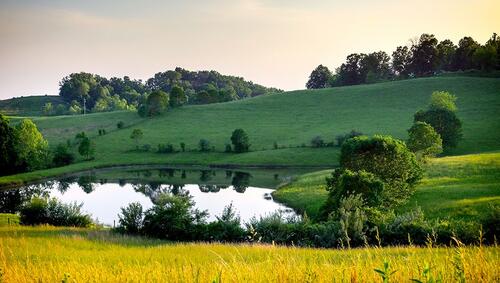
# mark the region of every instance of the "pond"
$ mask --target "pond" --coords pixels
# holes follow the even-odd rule
[[[222,213],[224,207],[232,203],[236,209],[243,223],[254,217],[264,216],[279,211],[285,214],[294,215],[293,210],[273,200],[272,193],[278,185],[289,181],[295,176],[309,172],[315,169],[239,169],[171,168],[145,166],[141,167],[129,167],[94,170],[8,190],[0,190],[0,212],[14,213],[18,211],[22,203],[36,195],[54,197],[65,203],[81,203],[83,211],[89,214],[98,222],[108,226],[112,226],[118,224],[118,215],[122,208],[133,202],[140,202],[145,210],[152,207],[155,200],[161,193],[168,193],[175,194],[188,193],[195,203],[196,208],[209,212],[208,221],[213,220]]]

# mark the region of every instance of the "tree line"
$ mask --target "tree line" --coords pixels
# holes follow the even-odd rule
[[[60,83],[59,94],[69,105],[66,112],[70,114],[78,114],[84,112],[97,112],[132,109],[136,109],[145,104],[150,93],[161,92],[169,96],[171,101],[170,105],[175,107],[185,104],[205,104],[230,101],[282,91],[275,88],[268,88],[239,77],[223,75],[215,71],[189,71],[178,67],[174,70],[156,73],[153,77],[145,81],[132,79],[127,76],[121,78],[113,77],[109,79],[98,75],[84,72],[70,74],[62,79]],[[48,105],[44,112],[49,113],[55,109],[51,109],[52,105]],[[62,112],[63,108],[56,112]]]
[[[440,41],[432,34],[422,34],[418,39],[412,40],[411,46],[398,46],[391,56],[383,51],[372,52],[368,54],[360,53],[354,53],[347,56],[346,61],[333,72],[322,64],[313,70],[306,85],[307,89],[314,89],[338,86],[363,84],[390,80],[432,76],[439,73],[472,70],[479,70],[485,72],[496,70],[500,70],[500,38],[495,32],[483,46],[471,37],[466,36],[459,41],[457,46],[449,39]]]

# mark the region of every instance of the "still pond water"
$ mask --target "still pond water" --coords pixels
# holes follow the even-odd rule
[[[54,197],[65,203],[77,203],[82,204],[82,209],[100,223],[111,226],[118,222],[118,215],[122,208],[133,202],[140,202],[145,210],[153,206],[155,199],[162,193],[190,193],[197,209],[206,210],[209,214],[209,221],[221,214],[224,207],[232,203],[238,212],[243,223],[253,218],[267,215],[277,211],[292,215],[293,211],[285,206],[274,201],[271,194],[279,184],[289,181],[296,176],[311,171],[307,169],[239,170],[211,170],[151,167],[129,168],[96,170],[35,184],[7,190],[0,190],[0,212],[16,213],[23,202],[35,195]]]

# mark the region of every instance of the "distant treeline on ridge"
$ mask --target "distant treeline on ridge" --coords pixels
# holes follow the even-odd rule
[[[143,103],[151,92],[162,91],[168,94],[174,89],[178,91],[182,89],[183,103],[192,104],[204,104],[231,101],[283,91],[279,89],[265,87],[239,77],[223,75],[215,71],[189,71],[178,67],[174,70],[157,73],[146,81],[129,79],[128,75],[123,78],[113,77],[109,79],[98,75],[84,72],[78,73],[73,73],[61,80],[59,94],[69,105],[68,114],[79,114],[84,110],[96,112],[131,109],[136,109]],[[49,115],[53,112],[62,112],[56,109],[44,109],[45,113]],[[51,108],[51,104],[45,106]]]
[[[306,85],[307,89],[313,89],[349,85],[353,85],[416,77],[433,76],[440,73],[461,71],[476,70],[483,72],[488,72],[494,70],[500,70],[500,38],[495,32],[490,39],[482,46],[471,37],[464,37],[459,42],[457,47],[449,38],[439,42],[433,34],[423,34],[417,39],[412,41],[411,46],[398,46],[390,57],[385,51],[372,52],[368,54],[356,53],[348,55],[345,62],[332,73],[326,66],[320,65],[312,72]]]

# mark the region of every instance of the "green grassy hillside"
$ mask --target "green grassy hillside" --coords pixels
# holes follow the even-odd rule
[[[417,206],[421,207],[428,218],[449,218],[469,220],[476,220],[482,217],[489,209],[488,204],[500,205],[500,153],[487,153],[431,159],[425,166],[425,177],[418,186],[415,193],[407,204],[399,210],[406,211]],[[325,170],[303,175],[293,182],[278,189],[273,194],[276,199],[299,211],[306,212],[310,216],[316,216],[321,206],[325,202],[328,193],[325,188],[325,180],[330,174],[332,170]]]
[[[450,91],[458,97],[458,116],[463,122],[464,140],[450,153],[454,155],[493,151],[500,149],[500,116],[497,112],[500,108],[500,79],[472,77],[435,77],[374,84],[315,90],[303,90],[268,96],[263,96],[241,101],[210,105],[188,106],[170,111],[161,117],[141,119],[133,112],[104,113],[76,116],[33,118],[52,145],[73,137],[76,132],[86,130],[93,136],[97,146],[97,153],[94,161],[77,164],[65,168],[33,173],[45,176],[58,172],[65,172],[85,168],[118,164],[136,164],[153,163],[219,165],[232,164],[240,165],[333,166],[337,164],[338,148],[299,148],[303,144],[307,145],[314,136],[321,135],[327,141],[332,141],[335,136],[355,129],[366,134],[388,134],[403,139],[407,136],[406,130],[411,126],[414,112],[427,106],[432,91],[439,90]],[[141,128],[145,134],[141,144],[150,144],[154,150],[159,143],[171,143],[177,146],[183,141],[190,152],[169,154],[134,152],[134,143],[130,138],[131,128]],[[252,143],[251,152],[243,154],[223,154],[224,146],[228,142],[232,131],[237,128],[243,128],[248,132]],[[201,138],[208,139],[218,152],[208,153],[194,152]],[[122,119],[130,127],[117,131],[115,124]],[[106,128],[109,133],[104,136],[96,136],[98,128]],[[273,149],[274,142],[285,148]],[[5,183],[5,178],[1,178],[0,183]]]
[[[47,103],[51,102],[54,108],[59,104],[66,104],[61,97],[57,96],[46,96],[34,96],[20,97],[3,100],[0,100],[0,113],[5,115],[20,116],[33,116],[42,115],[42,107]]]

